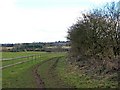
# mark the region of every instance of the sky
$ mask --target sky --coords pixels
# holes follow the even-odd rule
[[[75,23],[80,16],[81,18],[81,13],[87,11],[91,10],[93,8],[103,5],[104,3],[114,1],[112,0],[0,0],[0,43],[22,43],[41,42],[47,42],[62,41],[66,41],[67,33],[69,27],[73,25],[73,23]],[[115,1],[117,0],[113,0]]]

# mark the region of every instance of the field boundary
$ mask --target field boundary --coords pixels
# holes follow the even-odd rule
[[[18,62],[14,64],[7,65],[2,67],[0,67],[0,69],[2,69],[12,66],[24,63],[32,60],[28,60],[26,61]]]
[[[6,61],[19,59],[28,58],[29,59],[31,56],[33,61],[34,60],[37,60],[35,59],[40,57],[40,55],[38,54],[36,55],[32,55],[19,57],[13,58],[2,59],[2,61]],[[24,63],[32,60],[28,60],[27,61],[23,61],[12,64],[7,65],[2,67],[0,67],[0,69],[2,69],[12,66]]]
[[[6,61],[9,60],[12,60],[24,58],[34,57],[39,56],[40,58],[40,55],[38,54],[36,55],[35,53],[35,55],[23,56],[12,58],[4,58],[0,59],[1,60],[5,61],[4,60]]]

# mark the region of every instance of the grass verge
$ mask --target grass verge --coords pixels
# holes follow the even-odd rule
[[[113,80],[107,78],[107,76],[105,77],[100,77],[99,79],[99,76],[96,76],[96,78],[91,75],[86,74],[88,73],[83,73],[83,71],[73,65],[71,65],[66,62],[66,58],[65,57],[60,60],[59,61],[59,62],[56,69],[59,76],[59,78],[60,78],[66,83],[73,87],[78,88],[116,88],[118,87],[118,83],[117,81],[113,81]]]

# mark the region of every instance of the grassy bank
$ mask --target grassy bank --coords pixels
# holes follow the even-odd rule
[[[116,74],[112,74],[111,76],[107,76],[107,73],[106,76],[96,75],[98,76],[93,76],[92,73],[88,73],[90,74],[84,72],[83,70],[79,70],[81,69],[75,66],[76,65],[71,65],[67,63],[65,59],[67,58],[62,58],[57,65],[57,68],[56,69],[59,76],[59,78],[60,78],[66,83],[73,87],[78,88],[117,88],[118,86],[118,81],[115,81],[109,78],[110,77],[112,77],[117,76],[117,72]]]

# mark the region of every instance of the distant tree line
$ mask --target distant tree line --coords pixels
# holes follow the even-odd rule
[[[11,44],[2,44],[3,50],[4,51],[18,52],[21,51],[49,51],[47,52],[56,51],[67,51],[67,49],[63,49],[62,46],[69,46],[69,42],[67,41],[59,41],[57,42],[40,42],[26,43]]]
[[[15,45],[13,44],[1,44],[2,47],[13,47]]]

